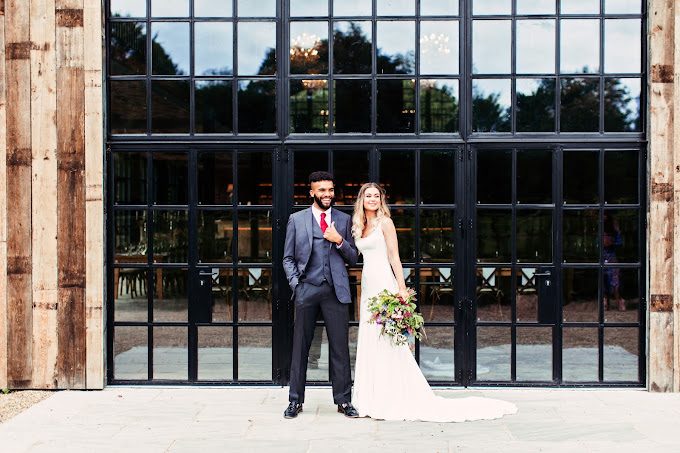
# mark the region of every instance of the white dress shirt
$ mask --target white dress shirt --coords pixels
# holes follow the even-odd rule
[[[313,215],[316,221],[319,226],[321,225],[321,214],[325,212],[326,216],[325,215],[325,219],[327,226],[331,227],[332,217],[332,208],[329,207],[326,211],[319,210],[314,204],[311,207]],[[344,242],[344,237],[343,240],[340,244],[335,244],[336,248],[340,248]]]

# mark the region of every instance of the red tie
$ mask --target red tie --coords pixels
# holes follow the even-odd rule
[[[326,213],[321,213],[320,228],[321,226],[322,233],[326,233],[325,232],[328,227],[328,224],[327,224],[325,219],[326,215]]]

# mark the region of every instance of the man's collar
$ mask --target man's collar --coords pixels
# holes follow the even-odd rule
[[[332,209],[332,207],[330,207],[325,211],[322,210],[318,208],[313,204],[311,206],[312,211],[318,214],[319,215],[324,212],[328,214],[330,214]]]

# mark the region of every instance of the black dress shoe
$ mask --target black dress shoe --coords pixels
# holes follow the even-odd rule
[[[299,413],[303,411],[301,402],[300,404],[294,401],[290,402],[289,406],[287,408],[284,412],[284,418],[289,419],[296,418]]]
[[[358,411],[354,408],[352,404],[348,402],[349,403],[343,403],[338,405],[338,411],[339,413],[343,413],[346,417],[352,418],[356,418],[360,417]]]

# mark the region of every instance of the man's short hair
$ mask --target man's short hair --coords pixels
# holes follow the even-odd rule
[[[314,171],[316,172],[312,172],[309,176],[309,180],[310,186],[312,182],[326,181],[330,181],[334,183],[335,183],[334,177],[331,173],[324,171]]]

